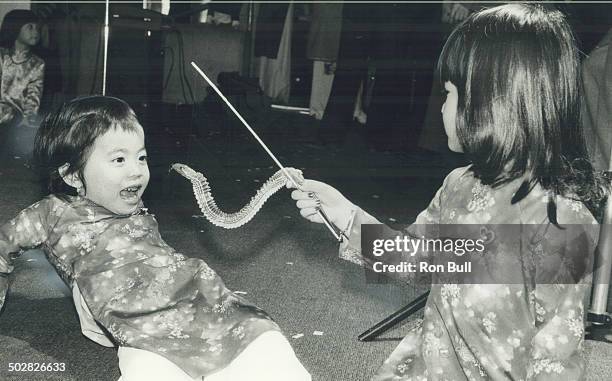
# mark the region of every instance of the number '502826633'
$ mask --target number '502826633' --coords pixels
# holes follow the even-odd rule
[[[8,371],[11,372],[63,372],[66,368],[65,363],[56,363],[18,362],[13,363],[8,363]]]

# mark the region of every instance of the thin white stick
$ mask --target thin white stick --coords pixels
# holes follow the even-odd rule
[[[195,62],[191,61],[191,65],[206,81],[221,98],[248,130],[257,141],[264,149],[282,171],[286,178],[293,183],[296,188],[300,188],[298,184],[267,146],[233,106],[217,87],[198,66]],[[340,237],[328,219],[321,210],[317,210],[317,212],[326,226],[338,241]]]
[[[106,89],[107,67],[108,50],[109,32],[109,4],[110,0],[105,0],[105,21],[103,33],[104,43],[103,71],[102,88],[102,96],[106,95]]]
[[[281,105],[275,104],[271,104],[271,108],[272,108],[289,111],[303,111],[307,112],[311,110],[308,108],[298,107]]]
[[[278,160],[256,133],[244,119],[217,87],[196,64],[192,60],[191,64],[194,68],[207,82],[215,91],[222,99],[249,131],[258,142],[264,149],[282,171],[285,176],[293,183],[296,188],[300,187],[295,180],[290,175],[286,169]]]

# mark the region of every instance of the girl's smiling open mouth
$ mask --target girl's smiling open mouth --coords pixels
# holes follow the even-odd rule
[[[132,186],[122,189],[120,192],[120,197],[124,200],[130,202],[135,202],[139,201],[140,197],[140,190],[142,189],[142,185],[134,185],[136,186]]]

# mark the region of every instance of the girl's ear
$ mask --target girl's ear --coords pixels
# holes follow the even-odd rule
[[[68,173],[69,165],[70,164],[66,163],[57,169],[64,182],[68,185],[74,188],[79,192],[83,189],[83,184],[81,180],[76,172]]]

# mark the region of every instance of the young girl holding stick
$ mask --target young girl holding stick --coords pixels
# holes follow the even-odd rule
[[[186,380],[225,381],[245,380],[310,381],[310,376],[298,360],[276,323],[263,311],[227,289],[219,276],[203,260],[185,257],[166,244],[161,237],[154,217],[143,206],[141,199],[149,180],[149,174],[143,129],[128,105],[117,98],[95,96],[72,100],[43,121],[35,141],[35,158],[46,172],[51,194],[28,208],[0,228],[0,309],[4,302],[13,259],[26,249],[41,247],[62,278],[71,286],[83,333],[102,345],[117,346],[122,381],[179,381]],[[296,170],[292,175],[299,179],[300,175]]]
[[[474,13],[455,29],[444,46],[438,65],[439,75],[447,94],[442,113],[449,146],[453,151],[464,152],[471,162],[470,166],[453,170],[446,178],[428,207],[403,234],[416,238],[426,236],[434,226],[474,227],[490,239],[492,249],[473,261],[486,265],[486,273],[466,275],[466,282],[444,283],[440,274],[431,274],[433,282],[421,326],[407,335],[376,374],[374,380],[575,380],[583,378],[584,304],[590,285],[591,258],[598,236],[597,223],[587,206],[598,207],[606,193],[605,180],[594,173],[587,158],[579,123],[579,71],[578,54],[570,27],[561,13],[534,4],[509,4]],[[321,222],[316,212],[320,207],[348,238],[340,246],[341,257],[371,267],[375,259],[362,249],[362,224],[381,224],[329,185],[307,179],[292,195],[302,215],[310,221]],[[402,255],[402,260],[415,262],[439,253],[421,252],[416,255]],[[518,235],[504,236],[504,226]]]

